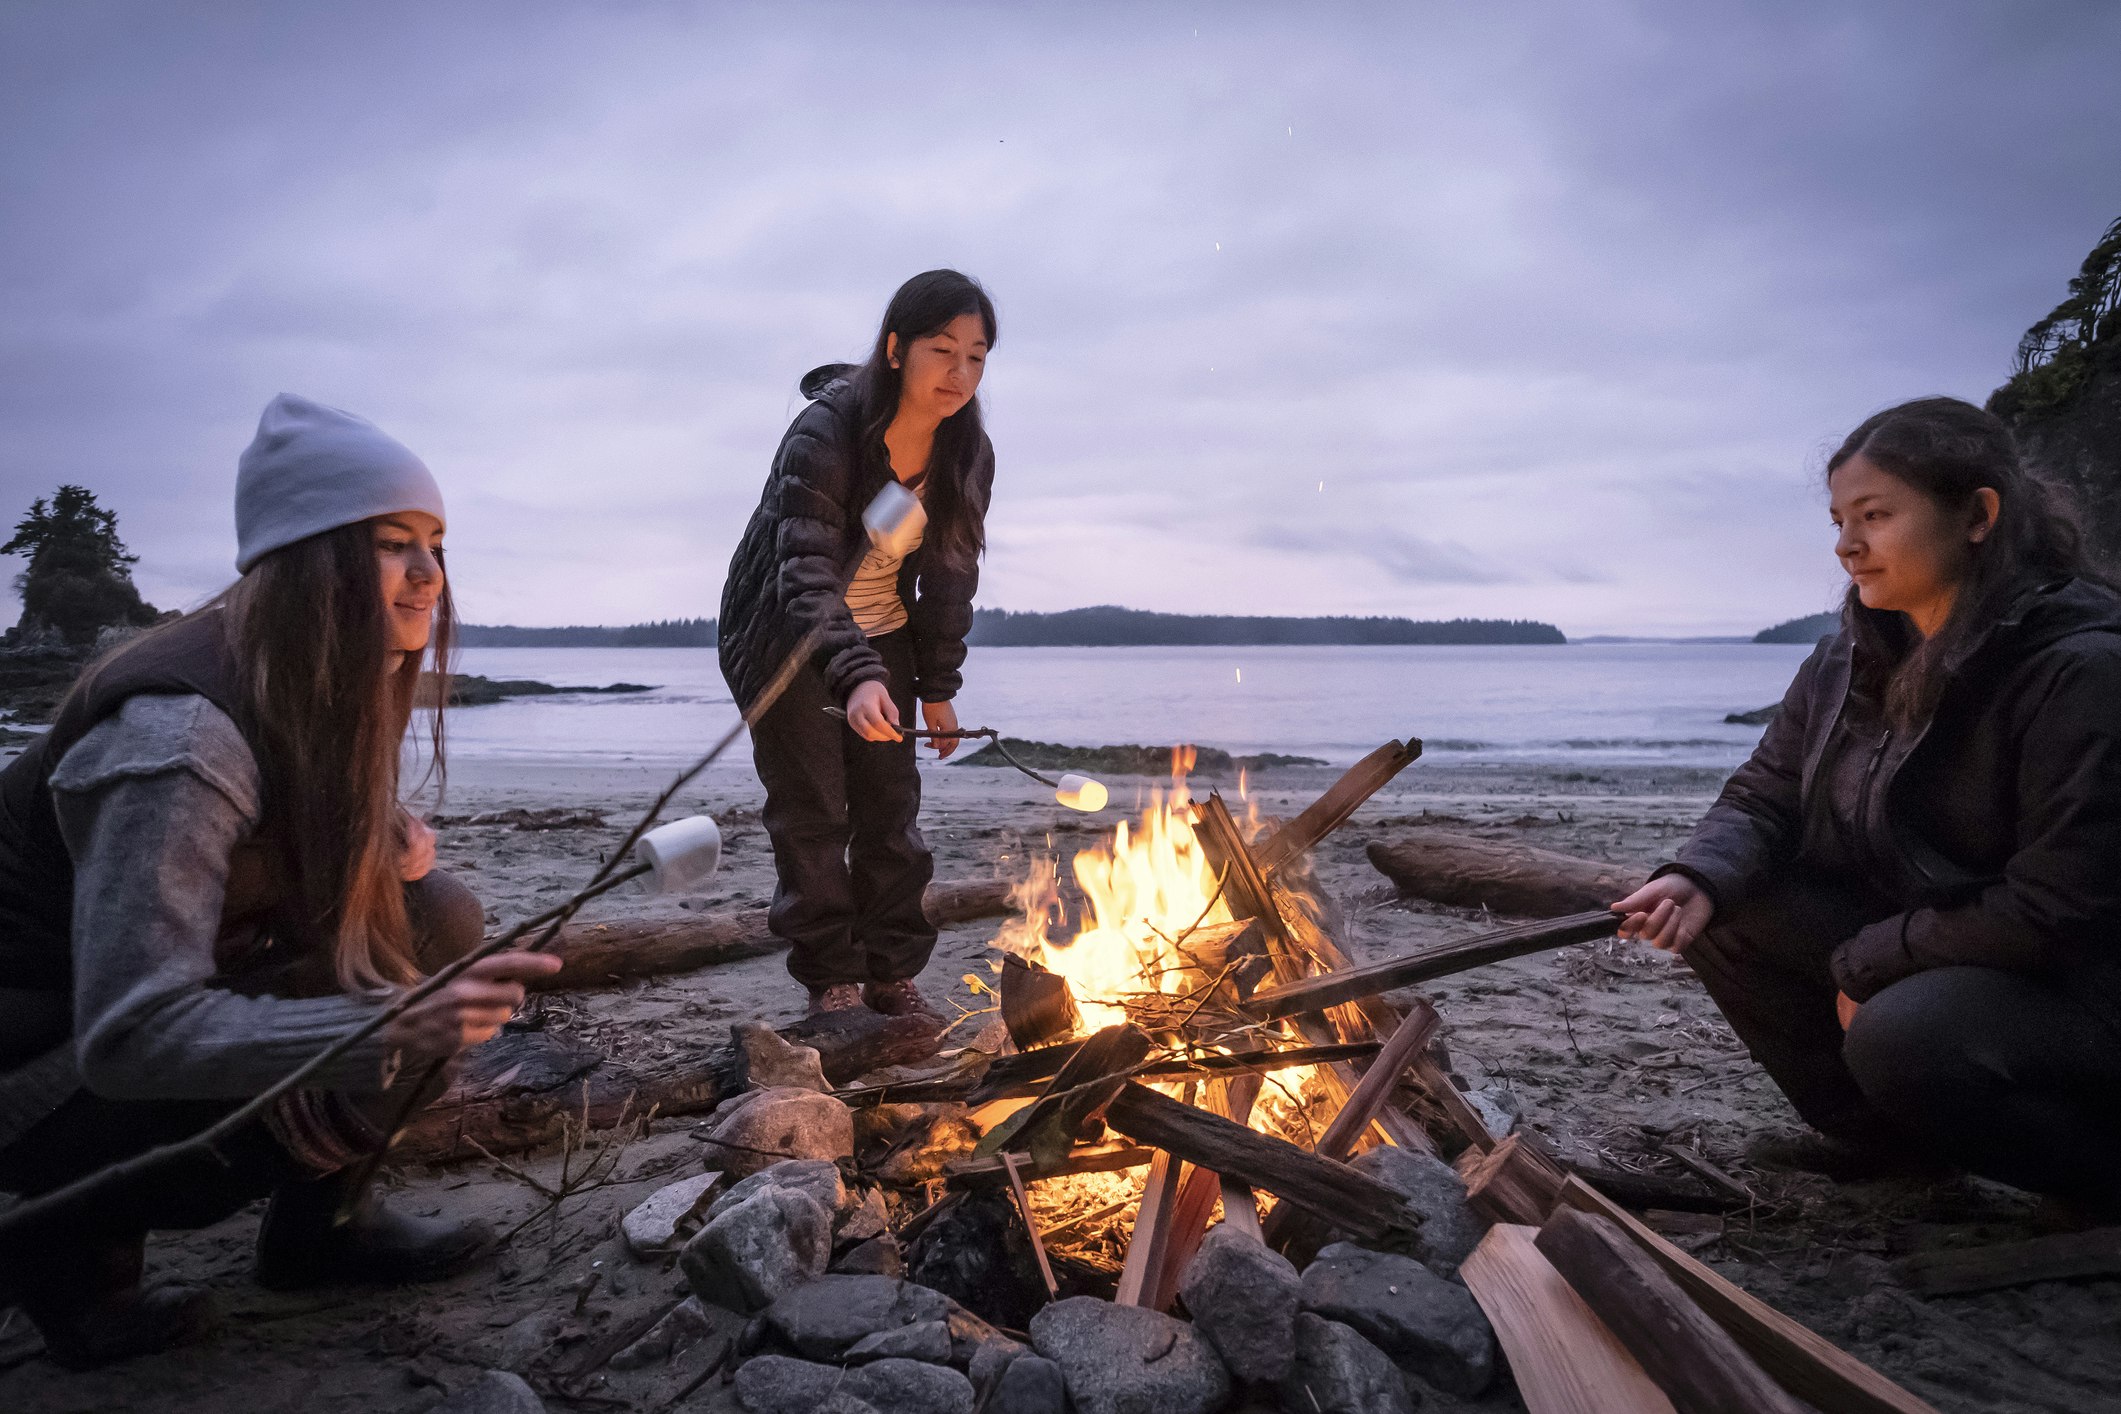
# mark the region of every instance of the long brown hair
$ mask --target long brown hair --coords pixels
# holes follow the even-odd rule
[[[896,291],[888,305],[869,358],[851,376],[860,395],[863,444],[870,454],[889,462],[882,438],[897,413],[903,380],[901,371],[892,366],[889,350],[895,334],[902,355],[915,340],[938,334],[960,315],[979,316],[990,353],[998,337],[997,320],[992,301],[976,280],[952,269],[936,269],[911,277]],[[923,494],[930,546],[947,562],[967,569],[983,554],[985,505],[970,479],[983,442],[982,410],[976,395],[959,411],[943,420],[935,432]]]
[[[1859,454],[1953,514],[1970,510],[1978,489],[1994,489],[2001,505],[1991,534],[1970,546],[1971,560],[1946,621],[1934,634],[1922,638],[1903,613],[1866,609],[1852,584],[1844,602],[1859,683],[1883,702],[1887,720],[1897,729],[1909,728],[1932,713],[1945,687],[1950,666],[2026,592],[2040,585],[2089,575],[2080,533],[2067,512],[2066,493],[2027,467],[2008,428],[1996,416],[1958,398],[1934,397],[1911,401],[1877,413],[1853,430],[1827,463],[1827,477]]]

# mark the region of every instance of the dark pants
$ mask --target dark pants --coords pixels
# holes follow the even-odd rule
[[[829,694],[821,672],[807,667],[753,730],[754,758],[767,797],[762,818],[774,852],[778,883],[767,921],[772,934],[790,943],[789,972],[805,986],[912,978],[925,967],[938,934],[923,910],[924,893],[933,873],[933,860],[917,825],[922,790],[911,738],[895,743],[866,742],[824,708],[843,705]],[[871,639],[890,673],[887,685],[904,727],[916,727],[912,642],[903,630]]]
[[[295,1161],[258,1122],[230,1137],[215,1155],[190,1155],[119,1186],[84,1207],[8,1240],[0,1255],[0,1293],[29,1279],[43,1286],[63,1275],[69,1262],[81,1267],[84,1279],[109,1275],[84,1263],[84,1254],[113,1253],[93,1260],[137,1264],[139,1241],[150,1230],[191,1230],[218,1222],[283,1184],[317,1177]],[[32,1198],[159,1146],[187,1139],[222,1119],[242,1102],[224,1100],[112,1100],[81,1089],[0,1153],[0,1190]],[[475,896],[452,876],[438,870],[405,888],[418,960],[429,971],[475,948],[483,933],[483,912]],[[404,1106],[404,1091],[395,1090],[360,1100],[362,1112],[382,1124]]]
[[[1897,910],[1824,879],[1800,876],[1715,920],[1686,956],[1731,1025],[1808,1124],[1847,1141],[1897,1139],[1951,1165],[2028,1190],[2096,1203],[2113,1202],[2121,1187],[2121,1034],[2088,999],[2083,988],[1998,969],[1963,966],[1927,970],[1891,985],[1866,1002],[1844,1036],[1837,1020],[1829,957],[1857,929]]]

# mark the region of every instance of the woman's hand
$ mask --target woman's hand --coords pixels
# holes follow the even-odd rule
[[[416,1061],[444,1061],[493,1037],[525,1000],[525,982],[557,972],[562,961],[552,954],[506,951],[478,961],[446,986],[415,1004],[392,1021],[383,1034],[388,1048]]]
[[[874,742],[894,742],[902,740],[898,710],[883,682],[872,680],[859,684],[848,697],[845,710],[849,726],[863,739]]]
[[[959,722],[952,703],[948,700],[939,702],[922,702],[921,715],[928,731],[939,733],[953,733],[959,730]],[[939,759],[946,759],[953,754],[960,744],[960,739],[954,736],[941,736],[930,740],[930,745]]]
[[[1625,898],[1611,905],[1611,911],[1625,915],[1619,929],[1620,937],[1643,939],[1660,949],[1682,954],[1700,935],[1713,917],[1714,904],[1707,892],[1687,876],[1674,873],[1655,878]]]
[[[401,879],[406,882],[416,881],[426,876],[435,867],[437,838],[432,828],[416,816],[401,811]]]
[[[1860,1005],[1845,994],[1837,991],[1836,998],[1836,1014],[1842,1029],[1846,1032],[1852,1024],[1860,1009]]]

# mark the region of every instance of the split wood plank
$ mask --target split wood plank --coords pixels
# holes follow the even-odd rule
[[[1216,1202],[1223,1196],[1224,1177],[1194,1165],[1188,1171],[1176,1202],[1168,1235],[1155,1270],[1145,1289],[1145,1304],[1156,1310],[1168,1310],[1175,1300],[1180,1280],[1205,1238]],[[1208,1110],[1245,1125],[1263,1085],[1262,1077],[1253,1073],[1210,1088]],[[1248,1190],[1245,1201],[1253,1216],[1252,1230],[1258,1232],[1256,1209]]]
[[[1896,1265],[1899,1276],[1913,1290],[1926,1296],[1971,1293],[2047,1281],[2121,1276],[2121,1227],[2110,1227],[1972,1248],[1924,1252],[1905,1257]]]
[[[1784,1314],[1747,1293],[1667,1241],[1577,1177],[1564,1183],[1559,1201],[1572,1208],[1610,1218],[1645,1251],[1783,1387],[1825,1414],[1937,1414],[1935,1408]]]
[[[1048,1165],[1018,1159],[1018,1170],[1028,1182],[1084,1174],[1115,1172],[1144,1167],[1154,1160],[1157,1150],[1128,1142],[1075,1146],[1059,1163]],[[1006,1180],[1006,1170],[997,1156],[946,1161],[943,1168],[945,1177],[955,1183],[975,1185]]]
[[[890,1102],[960,1101],[971,1104],[1038,1094],[1079,1042],[998,1058],[977,1083],[958,1079],[896,1083],[834,1092],[849,1105]],[[1150,1062],[1134,1069],[1135,1078],[1150,1079],[1227,1077],[1240,1074],[1263,1074],[1284,1069],[1365,1060],[1376,1055],[1382,1043],[1366,1040],[1290,1047],[1272,1051],[1204,1052],[1167,1061]],[[1031,1056],[1041,1057],[1039,1064],[1004,1067],[1003,1063],[1021,1061]]]
[[[1489,1221],[1542,1226],[1558,1200],[1568,1175],[1548,1156],[1521,1135],[1512,1134],[1486,1152],[1468,1148],[1455,1166],[1466,1186],[1468,1204]]]
[[[528,984],[535,991],[563,991],[607,986],[637,978],[685,972],[780,951],[788,945],[767,931],[767,909],[751,908],[716,917],[652,918],[569,924],[549,950],[562,959],[560,971]],[[998,880],[931,883],[924,897],[924,912],[939,927],[1013,913],[1009,884]]]
[[[1609,1218],[1562,1206],[1545,1222],[1535,1245],[1622,1344],[1669,1399],[1677,1414],[1814,1414],[1779,1384],[1644,1251]]]
[[[1482,934],[1442,946],[1344,971],[1325,973],[1257,992],[1241,1008],[1258,1019],[1268,1020],[1361,1000],[1387,991],[1520,956],[1611,936],[1617,932],[1621,916],[1602,910],[1546,920]]]
[[[1174,1100],[1144,1086],[1130,1083],[1113,1099],[1106,1113],[1107,1124],[1123,1135],[1296,1204],[1343,1231],[1375,1240],[1387,1236],[1404,1222],[1402,1199],[1394,1190],[1347,1165],[1322,1158],[1285,1141]]]
[[[1049,1300],[1058,1299],[1059,1289],[1047,1253],[1043,1236],[1038,1227],[1019,1168],[1017,1155],[1005,1151],[998,1156],[1006,1175],[1022,1220],[1031,1242],[1042,1279],[1049,1293]]]
[[[1631,893],[1642,881],[1641,871],[1503,840],[1493,840],[1446,830],[1423,828],[1367,844],[1365,852],[1371,864],[1405,894],[1455,906],[1483,908],[1508,917],[1545,918],[1604,908]]]
[[[1422,754],[1422,741],[1410,737],[1405,743],[1390,741],[1363,758],[1312,804],[1269,837],[1260,842],[1255,852],[1260,868],[1271,873],[1290,860],[1305,853],[1344,823],[1361,805]]]
[[[1512,1377],[1531,1414],[1672,1414],[1673,1405],[1616,1338],[1536,1248],[1536,1227],[1497,1223],[1461,1266],[1459,1275],[1490,1321],[1509,1361]]]
[[[1115,1305],[1143,1306],[1158,1272],[1171,1228],[1185,1165],[1168,1152],[1159,1151],[1150,1166],[1114,1298]]]

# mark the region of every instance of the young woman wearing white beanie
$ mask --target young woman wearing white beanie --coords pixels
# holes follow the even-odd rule
[[[0,1190],[32,1197],[144,1150],[200,1131],[382,1007],[393,992],[477,945],[483,910],[465,887],[433,868],[434,836],[399,804],[398,762],[423,661],[446,664],[453,616],[442,557],[444,501],[421,460],[364,419],[288,394],[271,402],[238,468],[238,581],[200,610],[131,641],[83,673],[46,736],[0,773]],[[349,1177],[408,1099],[395,1084],[492,1036],[553,958],[512,952],[482,962],[327,1071],[321,1088],[291,1095],[219,1157],[170,1167],[94,1206],[0,1242],[0,1293],[36,1321],[54,1359],[83,1368],[189,1340],[206,1329],[208,1298],[199,1288],[140,1286],[144,1234],[207,1225],[270,1193],[256,1253],[258,1279],[281,1290],[339,1280],[410,1281],[442,1275],[478,1258],[489,1239],[478,1225],[411,1218],[350,1187]],[[442,762],[441,706],[432,725],[435,767]]]

